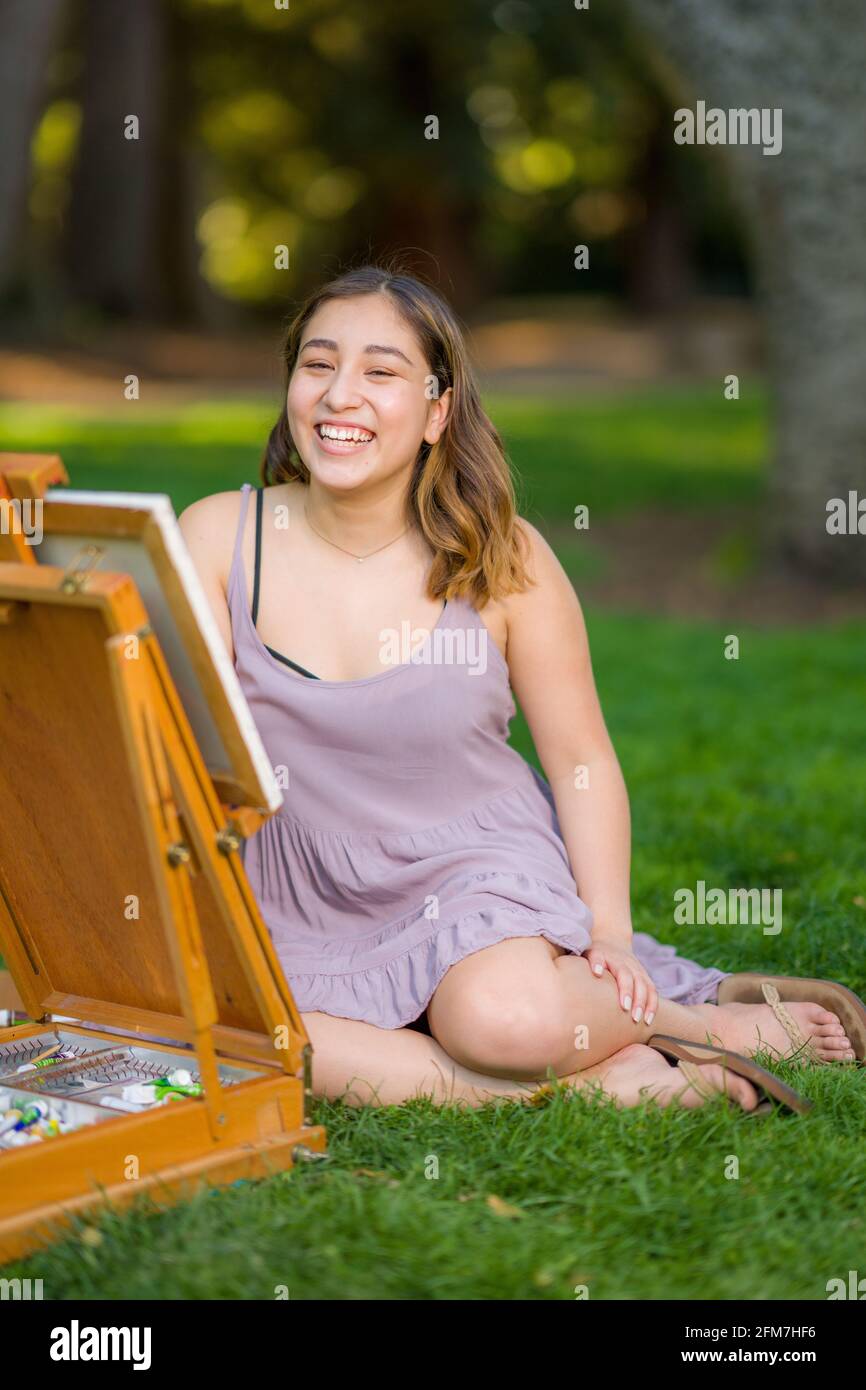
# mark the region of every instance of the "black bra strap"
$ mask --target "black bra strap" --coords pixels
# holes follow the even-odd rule
[[[307,670],[275,650],[264,644],[268,652],[276,659],[307,677],[314,679],[321,679],[313,673]]]
[[[259,601],[261,553],[261,535],[262,521],[263,489],[258,486],[256,501],[255,565],[252,610],[252,618],[253,626],[256,625]]]
[[[261,562],[261,544],[263,497],[263,488],[258,486],[256,501],[255,565],[252,610],[252,622],[255,629],[257,618],[259,599]],[[320,679],[313,673],[308,671],[265,644],[263,644],[268,652],[275,658],[306,676],[313,679]]]

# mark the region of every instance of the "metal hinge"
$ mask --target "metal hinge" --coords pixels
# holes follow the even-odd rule
[[[242,842],[242,838],[235,828],[231,825],[225,827],[217,833],[216,840],[216,844],[219,851],[224,854],[228,855],[239,849]]]
[[[83,589],[90,574],[105,553],[105,547],[98,546],[91,543],[83,547],[76,555],[64,571],[60,584],[61,591],[68,593],[74,593]]]
[[[303,1070],[303,1123],[308,1125],[311,1121],[311,1112],[313,1095],[312,1078],[312,1045],[308,1043],[302,1048]]]

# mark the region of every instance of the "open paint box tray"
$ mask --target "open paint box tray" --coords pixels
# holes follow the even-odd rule
[[[13,1109],[22,1110],[38,1101],[45,1107],[47,1120],[56,1120],[64,1132],[112,1118],[118,1113],[142,1113],[156,1104],[176,1104],[185,1097],[180,1089],[172,1091],[170,1099],[160,1099],[154,1085],[160,1078],[180,1078],[179,1086],[200,1088],[201,1074],[178,1063],[190,1059],[175,1051],[138,1046],[116,1046],[103,1039],[90,1039],[62,1030],[41,1032],[13,1043],[0,1044],[0,1122]],[[228,1086],[261,1074],[250,1068],[222,1065],[218,1068],[221,1085]],[[60,1052],[36,1064],[31,1061],[59,1043]],[[18,1145],[9,1132],[0,1138],[0,1149]],[[130,1098],[130,1088],[137,1088],[135,1100]]]
[[[228,685],[203,636],[173,513],[96,494],[72,506],[44,503],[45,536],[80,536],[127,569],[42,563],[18,534],[0,532],[0,952],[9,974],[4,993],[27,1018],[0,1030],[0,1264],[56,1238],[79,1216],[91,1220],[106,1203],[118,1208],[142,1194],[163,1206],[201,1186],[269,1176],[325,1151],[325,1129],[310,1120],[312,1048],[237,851],[281,801],[272,770],[254,747],[242,695]],[[42,497],[46,484],[66,478],[59,461],[0,455],[0,497]],[[188,713],[174,681],[175,666],[181,686],[196,681]],[[131,570],[148,590],[146,608]],[[176,655],[167,660],[159,631]],[[55,1059],[41,1055],[60,1043]]]

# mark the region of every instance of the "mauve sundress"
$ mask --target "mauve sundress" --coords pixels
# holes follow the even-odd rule
[[[395,1029],[419,1019],[448,968],[473,952],[508,938],[541,936],[579,955],[591,945],[591,912],[576,892],[551,790],[545,778],[506,741],[515,710],[506,663],[472,603],[449,599],[437,624],[411,659],[365,679],[330,681],[297,674],[270,654],[254,627],[247,592],[242,546],[251,485],[245,482],[227,592],[238,676],[272,765],[283,777],[284,804],[239,850],[248,878],[299,1011],[315,1011]],[[688,1004],[714,1000],[725,971],[699,966],[643,932],[634,932],[633,947],[664,997]]]

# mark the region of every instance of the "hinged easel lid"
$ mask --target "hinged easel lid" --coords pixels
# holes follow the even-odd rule
[[[147,627],[147,615],[133,583],[126,575],[93,573],[83,588],[63,591],[63,571],[46,565],[0,564],[0,951],[32,1016],[56,1013],[95,1023],[137,1023],[169,1036],[188,1035],[195,1016],[228,1028],[268,1035],[281,1018],[304,1043],[306,1035],[242,872],[233,871],[231,855],[222,863],[227,885],[215,884],[194,850],[173,868],[163,851],[169,843],[210,844],[218,827],[219,807],[154,636],[134,641]],[[187,803],[194,825],[177,820]]]
[[[207,768],[227,801],[273,813],[282,803],[283,797],[199,577],[187,549],[169,497],[162,494],[102,492],[50,487],[45,493],[41,513],[42,540],[34,549],[38,562],[70,569],[89,548],[96,552],[89,563],[99,571],[128,573],[135,583],[162,648]]]

